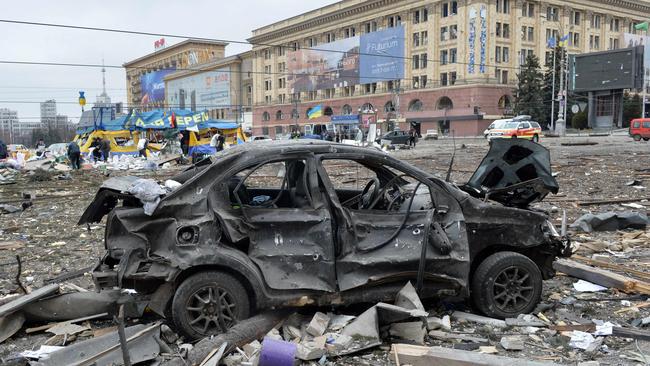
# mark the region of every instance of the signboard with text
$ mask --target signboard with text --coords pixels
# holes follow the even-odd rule
[[[226,67],[213,71],[208,71],[197,74],[168,81],[166,86],[167,90],[167,105],[181,108],[204,109],[229,108],[231,104],[230,91],[230,85],[231,75],[230,68]]]
[[[151,103],[163,102],[165,98],[165,88],[164,77],[169,74],[175,72],[176,68],[170,68],[168,69],[159,70],[147,73],[141,76],[141,103],[144,105]]]
[[[403,25],[384,30],[344,39],[306,49],[287,52],[287,63],[288,71],[287,84],[292,93],[315,90],[350,86],[404,78],[405,49],[404,44],[405,33]]]

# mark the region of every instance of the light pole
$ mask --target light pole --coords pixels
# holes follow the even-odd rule
[[[566,115],[567,95],[567,88],[565,84],[565,76],[568,85],[568,75],[565,75],[567,72],[565,65],[565,49],[561,44],[563,38],[569,36],[564,34],[564,30],[561,21],[558,21],[558,27],[561,35],[559,41],[561,45],[557,44],[558,40],[556,37],[552,45],[553,45],[552,88],[552,95],[551,126],[551,130],[561,135],[565,134],[565,128],[566,124],[565,119]],[[561,55],[560,65],[561,69],[559,87],[560,89],[558,98],[555,93],[556,67],[556,49],[560,45]],[[557,121],[556,119],[554,123],[555,103],[556,97],[560,103],[558,107]],[[543,15],[539,15],[541,19],[548,20],[547,16]],[[560,128],[558,125],[558,121],[561,126]],[[568,39],[566,41],[568,45]]]
[[[393,95],[393,105],[395,112],[395,122],[398,123],[401,116],[400,109],[401,111],[400,102],[400,95],[402,91],[401,86],[401,80],[399,77],[398,68],[396,67],[394,68],[395,74],[395,79],[393,82],[393,87],[391,91]],[[388,54],[385,50],[381,50],[376,53],[389,57],[394,57]]]

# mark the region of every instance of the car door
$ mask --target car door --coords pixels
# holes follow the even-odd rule
[[[366,160],[357,156],[338,155],[322,156],[319,175],[331,202],[332,211],[336,221],[336,274],[339,290],[344,291],[377,282],[402,282],[416,279],[424,246],[426,246],[424,268],[427,281],[441,282],[448,286],[464,285],[469,273],[469,253],[464,219],[458,202],[439,188],[432,192],[433,182],[422,177],[399,177],[402,172],[385,167],[381,158]],[[375,178],[386,186],[393,178],[403,182],[415,195],[410,205],[410,199],[401,203],[399,210],[381,208],[362,208],[350,202],[353,190],[360,194],[368,181]],[[434,206],[434,201],[439,205],[437,210]]]
[[[322,199],[322,195],[318,188],[316,171],[313,156],[281,159],[270,157],[265,161],[251,166],[231,178],[230,189],[235,204],[240,207],[242,218],[249,240],[248,255],[259,268],[268,286],[277,290],[296,290],[301,289],[331,292],[335,291],[334,253],[332,220],[329,209]]]

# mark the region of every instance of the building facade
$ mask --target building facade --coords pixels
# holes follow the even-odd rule
[[[195,40],[189,39],[174,45],[160,49],[152,53],[128,62],[123,65],[126,70],[127,98],[127,108],[132,109],[146,110],[165,107],[164,77],[174,72],[190,68],[196,65],[212,60],[224,58],[226,43],[215,41]]]
[[[18,115],[17,111],[6,108],[0,108],[0,140],[8,144],[13,143],[15,135],[14,134],[16,128],[19,122]]]
[[[520,66],[528,55],[538,55],[542,64],[551,59],[547,39],[568,36],[568,52],[573,54],[626,47],[622,43],[623,33],[635,33],[634,26],[650,17],[650,2],[643,0],[484,0],[346,0],[254,30],[250,41],[253,45],[253,117],[254,133],[274,135],[286,133],[297,126],[302,129],[310,124],[330,122],[331,116],[360,114],[359,121],[369,116],[386,130],[393,127],[392,120],[402,129],[415,127],[422,133],[429,129],[440,129],[444,132],[454,131],[457,136],[478,135],[493,120],[511,113],[512,93]],[[301,49],[330,49],[335,42],[398,27],[404,27],[403,75],[394,79],[364,84],[343,84],[332,87],[297,91],[286,79],[296,71],[290,67]],[[308,120],[307,111],[317,105],[323,106],[325,116]],[[358,53],[363,57],[365,49]]]
[[[165,98],[167,106],[195,111],[207,110],[212,119],[235,121],[246,125],[246,120],[251,120],[253,95],[252,94],[252,52],[249,51],[241,54],[213,60],[193,66],[188,69],[177,71],[164,77],[165,85]]]
[[[40,103],[40,112],[41,122],[43,126],[48,126],[51,128],[56,128],[57,118],[57,109],[56,100],[52,99],[44,102]]]

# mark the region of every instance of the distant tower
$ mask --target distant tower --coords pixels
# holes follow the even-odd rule
[[[104,63],[104,61],[102,58],[102,70],[101,68],[102,76],[102,94],[98,95],[96,101],[95,106],[98,107],[110,107],[111,105],[111,99],[108,95],[106,91],[106,80],[105,75],[106,71]]]

